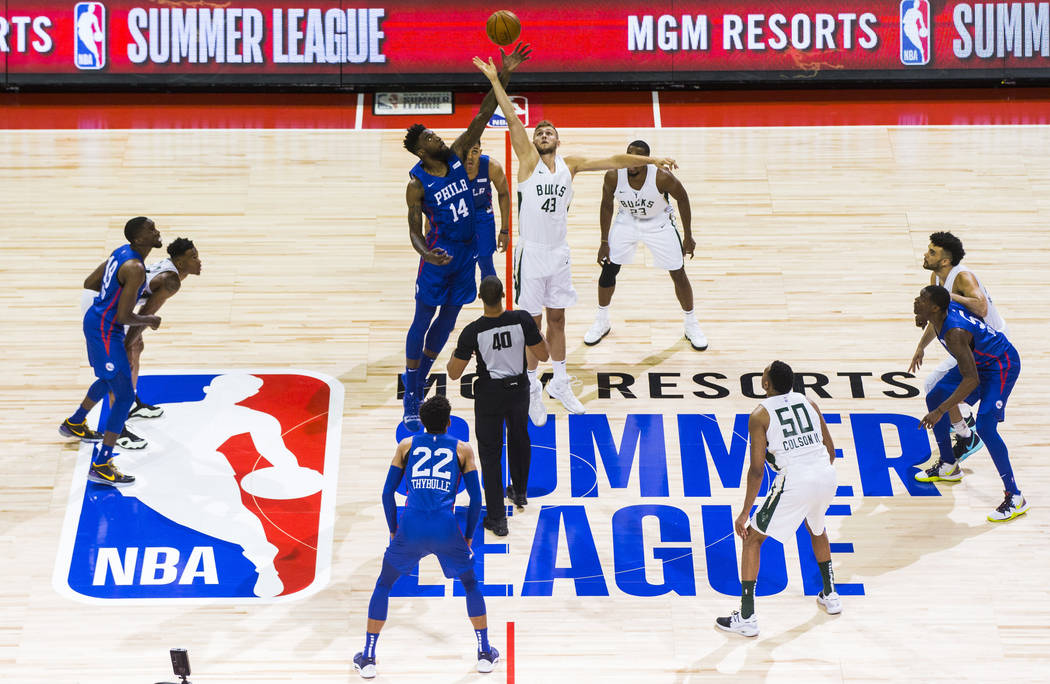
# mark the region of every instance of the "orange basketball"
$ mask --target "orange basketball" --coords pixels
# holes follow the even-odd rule
[[[508,10],[498,10],[490,15],[487,21],[486,30],[489,38],[497,45],[504,46],[514,42],[519,37],[521,30],[521,25],[519,20],[514,13]]]

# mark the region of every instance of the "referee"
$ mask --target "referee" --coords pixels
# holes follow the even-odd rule
[[[482,472],[487,512],[483,526],[501,537],[508,534],[501,464],[504,424],[507,432],[507,456],[510,484],[505,493],[520,509],[525,506],[531,450],[530,437],[528,431],[529,383],[526,373],[526,347],[542,361],[546,361],[549,355],[546,344],[533,319],[526,311],[506,311],[502,304],[505,289],[497,276],[488,276],[481,280],[479,293],[484,305],[484,315],[466,326],[460,335],[454,353],[447,366],[448,377],[453,380],[460,378],[473,353],[477,357],[477,378],[474,385],[475,407],[475,429]]]

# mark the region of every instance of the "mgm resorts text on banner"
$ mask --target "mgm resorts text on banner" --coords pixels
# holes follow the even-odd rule
[[[533,58],[516,77],[517,83],[535,86],[592,82],[693,83],[718,80],[993,78],[1050,76],[1050,2],[971,3],[922,0],[805,0],[701,1],[579,0],[574,3],[531,0],[513,6],[523,25],[522,39],[533,44]],[[267,1],[217,3],[135,0],[100,2],[0,0],[0,76],[10,86],[41,84],[288,85],[313,86],[483,84],[470,62],[473,56],[497,53],[483,30],[492,3],[469,0],[451,4],[393,0],[361,7],[348,2],[314,2],[306,5]]]

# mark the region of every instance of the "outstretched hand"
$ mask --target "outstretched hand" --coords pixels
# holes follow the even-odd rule
[[[676,162],[673,158],[655,158],[654,161],[655,165],[667,171],[671,171],[679,167]]]
[[[490,57],[487,62],[478,57],[474,56],[473,61],[474,65],[487,77],[489,81],[495,83],[498,79],[498,73],[494,64]]]
[[[503,69],[513,72],[520,64],[526,61],[530,58],[531,50],[530,44],[519,42],[512,53],[508,56],[500,47],[500,52]]]

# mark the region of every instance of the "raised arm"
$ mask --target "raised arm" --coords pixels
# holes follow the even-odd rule
[[[413,247],[421,256],[427,262],[438,265],[446,265],[453,258],[440,248],[430,249],[427,245],[423,232],[422,213],[422,205],[424,194],[424,189],[420,180],[413,176],[406,189],[406,202],[408,209],[408,225],[410,240]]]
[[[500,214],[501,228],[499,232],[497,241],[499,252],[505,253],[509,242],[509,227],[511,207],[511,202],[509,185],[503,168],[496,160],[489,158],[489,177],[496,191]]]
[[[657,169],[656,185],[659,192],[668,194],[676,200],[682,224],[684,236],[682,242],[682,248],[683,254],[693,258],[695,249],[695,243],[691,231],[691,208],[688,194],[678,179],[671,172]]]
[[[495,86],[486,95],[481,104],[477,115],[471,122],[467,129],[452,144],[451,149],[460,159],[464,158],[466,153],[479,141],[498,104],[494,92]],[[529,58],[530,48],[529,44],[519,43],[510,55],[506,55],[501,48],[502,68],[496,81],[503,90],[510,79],[511,75],[518,66]]]
[[[597,263],[601,265],[607,264],[609,260],[610,247],[608,242],[612,219],[614,215],[614,195],[617,183],[617,173],[609,170],[604,177],[602,198],[600,206],[600,244],[597,259]]]
[[[518,177],[519,181],[527,179],[532,173],[540,159],[539,154],[529,137],[525,128],[516,115],[513,105],[506,92],[496,75],[495,67],[491,59],[486,63],[476,56],[473,63],[489,80],[492,85],[492,91],[507,121],[513,148],[519,162]]]
[[[591,159],[575,156],[564,157],[564,161],[572,174],[588,171],[598,171],[643,166],[649,164],[654,164],[658,167],[667,170],[672,170],[678,167],[675,160],[670,158],[658,158],[624,153],[601,159]]]

